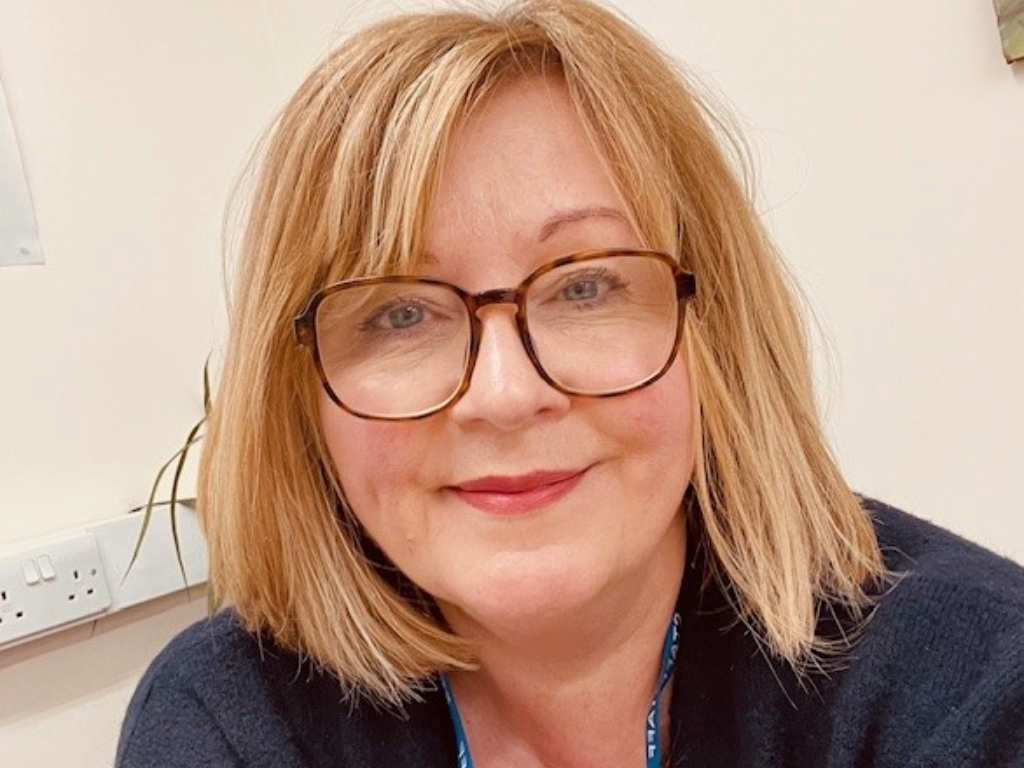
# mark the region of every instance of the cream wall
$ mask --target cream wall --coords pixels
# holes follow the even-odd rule
[[[1002,63],[991,0],[942,0],[725,3],[715,0],[619,0],[618,4],[730,97],[752,141],[759,171],[761,206],[829,338],[833,366],[820,354],[829,426],[842,462],[857,488],[888,499],[1024,561],[1021,526],[1024,417],[1024,202],[1024,70]],[[0,68],[23,151],[47,263],[44,267],[0,269],[0,546],[110,517],[144,500],[153,472],[201,412],[199,375],[206,355],[222,338],[219,246],[222,208],[248,149],[301,76],[349,25],[408,2],[182,0],[178,2],[0,0]],[[166,639],[203,611],[203,600],[180,596],[0,654],[0,753],[9,765],[102,766],[110,764],[121,715],[139,673]]]

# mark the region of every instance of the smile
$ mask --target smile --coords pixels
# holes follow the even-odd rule
[[[571,492],[586,474],[587,469],[570,471],[538,472],[520,476],[487,476],[448,487],[460,500],[480,511],[497,516],[512,516],[530,513],[553,503]]]

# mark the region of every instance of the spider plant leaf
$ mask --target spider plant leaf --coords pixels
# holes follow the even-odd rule
[[[184,564],[181,548],[177,522],[177,513],[178,495],[181,477],[191,447],[203,439],[203,435],[199,433],[206,421],[205,415],[192,428],[187,435],[185,443],[179,453],[172,481],[170,501],[170,519],[172,535],[177,562],[186,588],[188,584],[188,578]]]
[[[206,591],[208,614],[212,616],[214,614],[222,607],[222,602],[220,597],[211,585],[209,585]]]
[[[208,356],[203,369],[203,404],[205,418],[210,416],[212,405],[211,387],[209,373],[209,358]]]
[[[139,534],[131,557],[122,580],[126,579],[137,559],[150,524],[152,520],[153,509],[157,506],[156,495],[161,482],[165,473],[186,450],[187,446],[179,449],[160,467],[152,484],[147,502],[141,509],[143,513],[143,519]]]

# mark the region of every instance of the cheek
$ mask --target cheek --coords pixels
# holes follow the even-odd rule
[[[418,470],[422,466],[424,453],[415,435],[417,426],[412,423],[393,423],[369,421],[352,416],[328,401],[320,405],[320,421],[327,446],[349,505],[362,524],[377,538],[382,534],[381,528],[387,518],[380,512],[384,509],[397,508],[400,497],[417,485]]]
[[[694,418],[689,377],[684,361],[678,358],[667,373],[652,385],[636,393],[637,397],[630,407],[627,424],[629,433],[635,435],[637,444],[648,445],[653,452],[667,452],[676,456],[680,455],[691,456],[693,452]]]
[[[694,462],[695,434],[695,421],[688,373],[684,363],[680,358],[663,377],[654,384],[629,396],[622,414],[615,424],[627,461],[630,486],[637,490],[645,489],[658,495],[663,491],[682,494],[691,479]]]

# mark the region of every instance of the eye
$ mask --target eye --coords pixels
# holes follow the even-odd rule
[[[406,305],[389,311],[384,315],[384,319],[389,327],[396,329],[406,329],[423,321],[425,313],[422,307],[415,305]]]
[[[576,301],[592,299],[596,297],[599,290],[599,286],[595,280],[577,280],[565,286],[562,290],[562,294],[565,299],[572,301]]]
[[[620,297],[628,287],[628,283],[619,271],[603,267],[590,267],[574,271],[558,282],[556,292],[550,299],[577,309],[591,309]]]
[[[411,329],[423,323],[429,319],[428,310],[420,300],[397,298],[373,309],[359,324],[359,329],[364,332],[371,332],[384,333]]]

